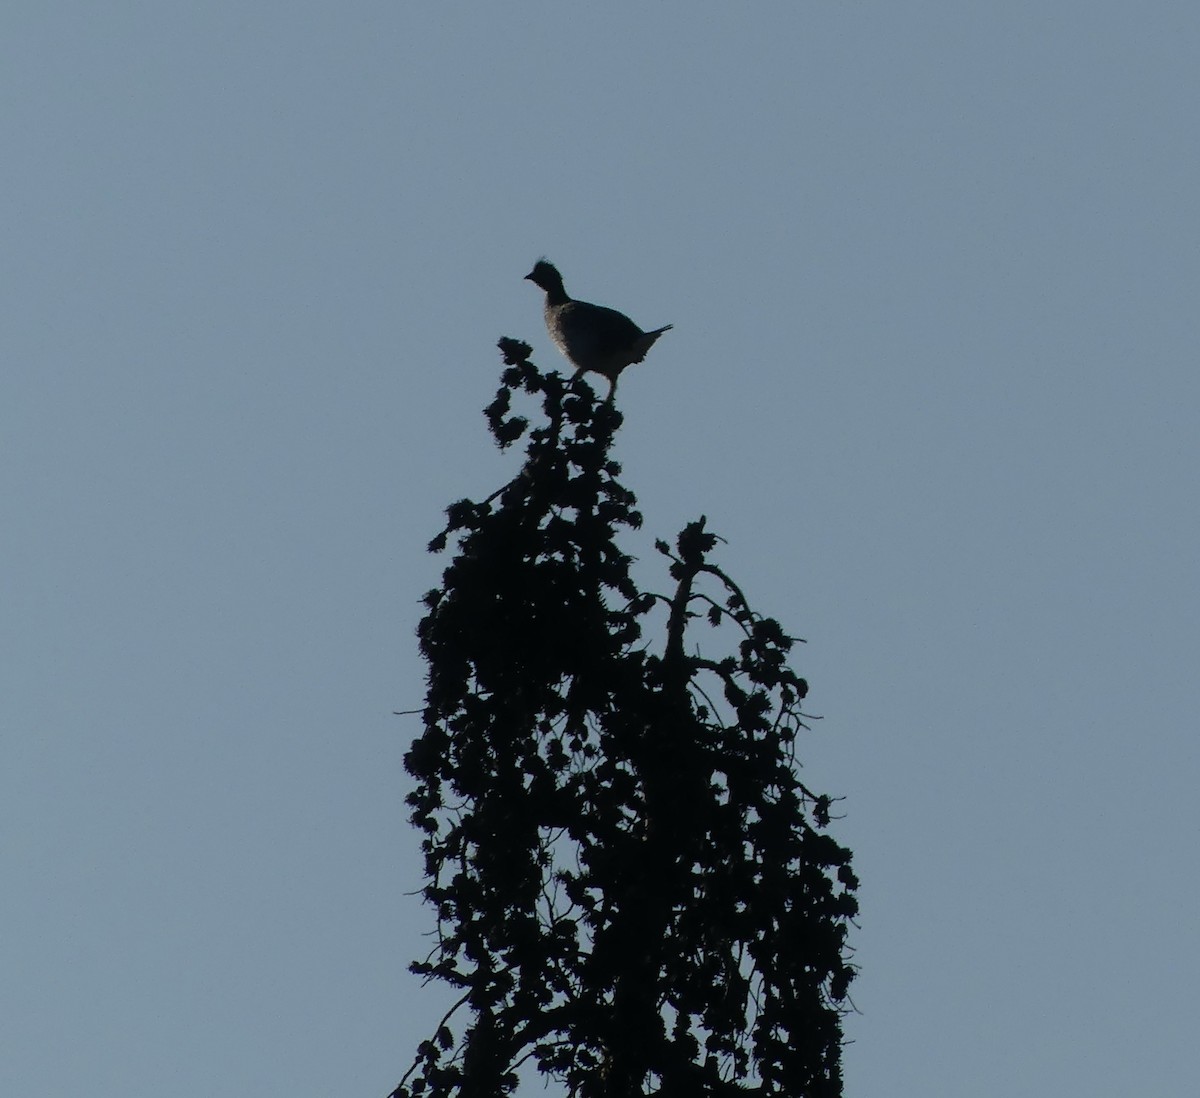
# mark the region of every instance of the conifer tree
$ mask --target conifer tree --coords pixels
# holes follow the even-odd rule
[[[853,972],[845,935],[857,909],[850,852],[828,835],[832,800],[801,783],[795,754],[808,684],[787,663],[794,641],[773,618],[761,616],[713,557],[718,541],[702,517],[656,549],[665,561],[664,591],[640,590],[630,575],[633,559],[618,538],[640,529],[643,520],[610,452],[623,416],[580,384],[538,371],[524,343],[501,339],[507,370],[486,418],[501,449],[525,439],[526,459],[519,475],[485,502],[455,502],[432,551],[455,550],[417,632],[429,675],[423,727],[404,760],[416,786],[407,798],[425,857],[425,897],[437,917],[436,946],[413,971],[454,988],[456,1004],[422,1044],[393,1098],[499,1098],[538,1072],[578,1098],[774,1095],[801,1098],[841,1096],[841,1025]],[[542,398],[537,425],[510,412],[520,392]]]

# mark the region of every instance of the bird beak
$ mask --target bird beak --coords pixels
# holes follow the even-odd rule
[[[532,271],[523,278],[526,280],[533,280],[534,275]]]

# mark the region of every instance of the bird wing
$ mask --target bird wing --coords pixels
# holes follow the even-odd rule
[[[588,368],[595,368],[631,351],[643,333],[635,323],[623,314],[615,310],[585,302],[572,301],[555,307],[555,329],[552,334],[559,346],[576,365]]]

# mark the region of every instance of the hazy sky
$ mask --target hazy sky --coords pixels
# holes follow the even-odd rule
[[[759,607],[808,640],[795,661],[812,685],[805,782],[846,797],[836,836],[854,849],[862,886],[847,1095],[1194,1097],[1195,1059],[1200,758],[1196,747],[1200,210],[1200,6],[1182,2],[538,3],[8,2],[0,19],[0,121],[3,137],[0,712],[0,1094],[95,1098],[382,1098],[398,1080],[439,1004],[405,970],[430,944],[401,762],[423,687],[413,630],[444,562],[423,552],[451,499],[486,496],[513,474],[516,457],[493,449],[480,411],[497,389],[499,335],[529,339],[542,367],[562,367],[542,328],[539,293],[521,278],[542,253],[560,265],[571,293],[674,328],[621,382],[619,457],[647,520],[629,547],[653,576],[653,543],[702,513],[728,541],[718,558]]]

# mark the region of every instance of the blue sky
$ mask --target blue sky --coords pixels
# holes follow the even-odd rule
[[[405,967],[428,944],[401,762],[423,683],[412,630],[443,562],[423,552],[449,500],[490,494],[515,468],[491,446],[480,411],[497,388],[500,334],[531,340],[543,367],[562,366],[542,330],[538,292],[521,278],[542,253],[560,265],[571,293],[674,328],[621,383],[619,456],[647,519],[639,557],[701,512],[728,541],[720,559],[758,606],[810,642],[796,656],[821,720],[805,748],[806,782],[847,797],[839,830],[863,879],[847,1094],[1193,1096],[1197,881],[1197,489],[1200,10],[1188,3],[510,3],[12,3],[0,18],[0,123],[4,133],[0,410],[3,600],[0,672],[0,1092],[104,1098],[387,1094],[437,1014]]]

